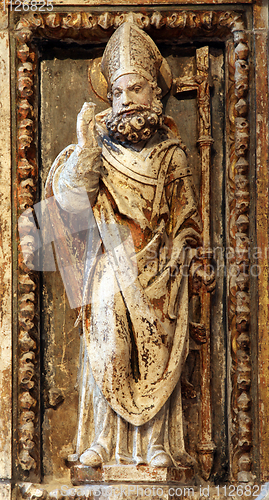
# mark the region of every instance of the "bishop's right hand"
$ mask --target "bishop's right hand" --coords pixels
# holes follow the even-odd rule
[[[77,118],[77,132],[78,144],[82,149],[87,148],[94,148],[98,146],[97,141],[97,135],[95,125],[95,104],[91,102],[85,102],[83,105],[81,110]]]

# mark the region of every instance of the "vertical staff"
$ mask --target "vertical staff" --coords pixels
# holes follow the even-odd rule
[[[213,141],[211,133],[210,97],[209,74],[209,47],[205,46],[196,50],[196,61],[197,71],[196,75],[190,77],[178,78],[174,80],[175,90],[177,94],[188,92],[193,90],[197,92],[198,108],[198,126],[199,136],[198,143],[200,148],[201,164],[201,212],[203,224],[203,246],[200,252],[200,256],[202,264],[204,270],[210,274],[210,265],[212,256],[210,230],[210,178],[211,148]],[[200,445],[198,449],[199,455],[199,459],[204,479],[208,479],[210,475],[213,463],[213,454],[215,446],[212,440],[212,417],[211,394],[210,386],[211,374],[210,351],[211,351],[210,340],[210,291],[203,285],[200,296],[201,298],[201,311],[200,326],[206,329],[206,341],[201,348],[201,395],[200,426],[201,430]]]
[[[198,92],[199,130],[199,137],[198,141],[200,149],[201,161],[201,210],[203,225],[203,247],[200,255],[203,265],[204,270],[210,274],[210,265],[212,256],[210,230],[210,178],[211,148],[213,141],[211,134],[210,99],[209,74],[209,47],[205,46],[196,50],[197,80],[199,83],[197,91]],[[213,454],[215,446],[212,440],[212,413],[210,384],[211,376],[211,370],[210,355],[211,351],[210,338],[210,293],[204,284],[201,290],[201,322],[205,327],[207,341],[201,347],[201,443],[199,447],[199,457],[204,479],[209,478],[213,463]]]

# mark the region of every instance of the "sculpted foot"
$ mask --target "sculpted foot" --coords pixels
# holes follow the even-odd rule
[[[89,448],[89,449],[84,452],[80,457],[80,462],[84,465],[89,466],[94,468],[98,467],[102,465],[102,461],[100,456],[93,450]]]
[[[153,457],[150,462],[150,466],[155,467],[165,467],[167,468],[172,466],[173,464],[171,458],[164,450]]]

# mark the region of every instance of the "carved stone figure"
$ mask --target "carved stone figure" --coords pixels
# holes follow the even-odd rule
[[[81,463],[93,467],[108,463],[129,464],[148,464],[154,467],[169,467],[173,465],[185,465],[191,461],[184,447],[181,400],[181,374],[188,353],[190,278],[197,269],[197,262],[194,258],[195,249],[201,245],[201,223],[193,190],[191,172],[181,140],[175,131],[173,120],[162,115],[161,91],[169,84],[169,68],[151,38],[131,22],[125,22],[118,28],[109,41],[104,53],[101,67],[108,84],[109,97],[112,107],[94,117],[93,105],[86,102],[78,116],[77,125],[78,144],[67,147],[55,161],[48,180],[58,204],[62,210],[76,214],[82,213],[90,202],[99,237],[89,239],[84,277],[83,307],[81,315],[83,328],[79,380],[80,395],[77,442],[77,452]]]

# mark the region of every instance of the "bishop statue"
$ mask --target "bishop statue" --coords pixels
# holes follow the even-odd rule
[[[81,214],[90,203],[98,238],[88,237],[86,264],[83,271],[83,304],[81,310],[82,331],[79,382],[80,391],[76,453],[81,463],[94,468],[107,464],[146,464],[153,467],[169,467],[189,464],[192,460],[184,448],[181,396],[181,374],[188,354],[189,336],[189,300],[191,295],[190,278],[197,263],[194,257],[196,248],[201,245],[201,222],[193,189],[191,169],[184,148],[172,119],[163,115],[162,94],[169,77],[169,67],[152,39],[133,22],[124,22],[113,34],[107,44],[102,58],[101,69],[108,85],[108,98],[112,106],[95,116],[93,103],[85,103],[77,117],[77,144],[68,146],[55,160],[48,181],[59,208],[71,214]]]

